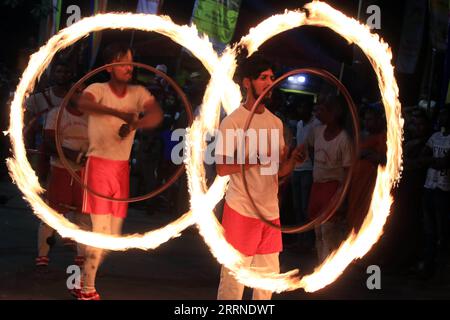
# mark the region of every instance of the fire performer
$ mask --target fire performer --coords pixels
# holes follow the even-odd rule
[[[118,66],[114,66],[107,69],[111,79],[105,83],[95,83],[86,88],[78,104],[80,110],[89,114],[88,125],[89,148],[87,154],[87,161],[84,176],[84,184],[103,195],[118,198],[127,198],[129,194],[129,158],[136,129],[143,128],[151,129],[159,126],[163,118],[163,114],[159,105],[151,93],[141,86],[128,83],[132,80],[133,66],[125,64]],[[127,213],[127,203],[110,201],[91,194],[85,190],[83,196],[83,213],[90,214],[93,231],[106,234],[120,235],[123,222]],[[104,250],[88,246],[86,259],[83,270],[82,289],[76,292],[80,300],[97,300],[101,298],[95,288],[96,273],[104,255]],[[115,43],[108,46],[104,52],[104,63],[123,62],[133,62],[133,57],[130,48],[122,44]],[[144,113],[143,117],[139,119],[139,113]]]
[[[230,175],[230,182],[226,193],[223,214],[222,223],[227,241],[237,250],[245,256],[244,265],[262,268],[268,272],[279,273],[279,253],[282,249],[282,239],[280,230],[267,225],[260,220],[252,204],[245,191],[238,152],[236,135],[232,142],[233,148],[228,148],[231,141],[227,141],[227,131],[237,131],[242,130],[256,100],[274,81],[273,69],[269,61],[259,55],[254,55],[241,63],[238,76],[246,98],[242,105],[222,121],[220,127],[220,134],[216,149],[216,165],[217,173],[221,176]],[[261,133],[267,135],[267,149],[259,143],[258,152],[258,161],[252,165],[251,156],[246,150],[245,161],[245,170],[247,170],[247,179],[251,194],[260,212],[270,221],[279,225],[278,188],[278,177],[284,176],[292,172],[296,164],[300,163],[304,158],[302,146],[294,150],[289,158],[285,157],[286,151],[283,135],[283,122],[266,108],[271,96],[271,91],[257,108],[254,118],[248,130],[253,130],[259,138]],[[235,279],[226,268],[222,267],[220,282],[218,290],[218,299],[242,299],[244,286]],[[253,299],[270,299],[272,295],[271,291],[255,289],[253,293]],[[274,150],[278,148],[277,153],[280,157],[275,157],[271,154],[269,164],[259,160],[266,156],[262,150]],[[263,171],[275,163],[278,169],[268,174]],[[278,139],[274,141],[270,140],[272,131],[277,131]]]
[[[51,154],[50,165],[50,172],[47,191],[47,200],[50,206],[55,210],[66,215],[73,209],[73,222],[78,225],[83,229],[89,229],[89,219],[80,214],[82,205],[82,190],[80,185],[73,179],[68,171],[60,161],[57,154],[55,138],[56,123],[57,117],[60,107],[55,107],[48,112],[44,130],[44,139],[45,149]],[[85,155],[88,148],[87,123],[87,116],[76,109],[73,103],[69,103],[63,112],[60,125],[62,140],[62,147],[64,154],[69,160],[70,165],[79,176],[86,159]],[[50,249],[49,241],[54,233],[54,230],[41,221],[39,228],[38,237],[38,256],[36,259],[36,266],[47,266],[49,262],[48,254]],[[77,255],[75,258],[75,264],[80,265],[84,264],[84,246],[77,243]]]

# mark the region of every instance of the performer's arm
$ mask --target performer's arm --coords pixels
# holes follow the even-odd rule
[[[292,152],[290,157],[285,160],[281,162],[278,175],[281,177],[283,177],[289,174],[293,171],[296,166],[304,162],[306,158],[305,150],[305,146],[303,144],[298,146],[292,151]],[[283,160],[283,155],[282,158]]]
[[[242,161],[244,164],[244,170],[247,170],[253,167],[261,165],[258,156],[255,156],[251,162],[247,154],[243,160],[243,154],[239,157],[236,148],[238,144],[234,135],[230,136],[227,133],[228,130],[236,130],[239,128],[233,120],[227,117],[220,124],[215,151],[216,167],[217,174],[220,176],[226,176],[238,173],[241,173],[242,167]]]
[[[162,123],[163,119],[163,113],[161,108],[154,96],[143,87],[138,87],[137,95],[138,101],[137,105],[138,109],[144,111],[144,116],[140,119],[136,119],[121,126],[119,130],[119,136],[124,138],[130,134],[133,130],[140,129],[153,129],[158,127]]]
[[[151,96],[150,99],[145,102],[144,107],[145,112],[143,117],[136,121],[123,125],[120,129],[119,134],[122,138],[126,136],[132,131],[138,129],[153,129],[157,127],[162,123],[163,119],[163,113],[161,108],[159,104],[153,96]]]
[[[80,98],[77,103],[77,107],[81,112],[91,114],[99,114],[110,115],[121,119],[127,123],[134,123],[137,119],[137,114],[124,112],[114,109],[96,102],[94,97],[90,92],[85,92]]]
[[[304,161],[306,157],[303,152],[304,150],[303,145],[301,145],[294,150],[289,158],[281,163],[278,174],[282,177],[291,173],[295,167],[295,166],[300,164]],[[222,164],[216,163],[216,169],[219,176],[224,176],[233,174],[242,172],[241,171],[242,164],[226,164],[226,157],[223,157]],[[254,166],[260,165],[260,163],[252,164],[249,163],[248,159],[246,159],[244,167],[245,171]]]
[[[222,159],[222,163],[216,163],[216,170],[218,175],[221,176],[225,176],[241,172],[241,168],[242,166],[243,165],[234,163],[230,164],[226,164],[226,159],[227,159],[224,155]],[[250,164],[247,158],[244,165],[244,170],[248,170],[250,168],[259,165],[258,163],[254,164]]]

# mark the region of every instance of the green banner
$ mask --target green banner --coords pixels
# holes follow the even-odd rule
[[[192,21],[197,27],[200,33],[204,33],[208,35],[210,39],[214,42],[215,46],[223,47],[231,41],[234,34],[235,29],[238,17],[241,0],[196,0],[192,17]]]

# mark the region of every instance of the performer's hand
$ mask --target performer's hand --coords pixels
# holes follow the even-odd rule
[[[128,124],[134,124],[138,119],[138,115],[137,113],[125,112],[121,112],[120,111],[119,116],[122,120]]]
[[[306,160],[307,156],[307,152],[305,147],[304,144],[302,144],[298,146],[292,151],[291,158],[291,160],[295,162],[296,165],[300,165],[301,164]]]
[[[120,128],[118,133],[121,138],[125,138],[126,137],[130,134],[133,129],[132,126],[126,123],[120,127]]]
[[[79,152],[77,156],[76,163],[83,167],[84,167],[87,161],[86,153],[82,152]]]
[[[83,91],[86,87],[87,86],[83,83],[76,89],[72,97],[69,102],[70,106],[73,108],[77,109],[78,104],[83,93]]]
[[[281,155],[280,156],[281,162],[283,162],[288,158],[289,150],[289,146],[285,145],[281,151]]]

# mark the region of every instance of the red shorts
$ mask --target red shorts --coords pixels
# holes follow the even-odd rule
[[[90,156],[87,161],[83,176],[84,184],[94,191],[102,195],[117,198],[129,198],[129,165],[128,161],[119,161],[106,159]],[[101,198],[85,190],[83,191],[83,213],[94,214],[112,215],[121,218],[125,218],[127,214],[128,203],[112,201]]]
[[[282,251],[282,240],[281,231],[270,226],[261,221],[260,219],[243,216],[233,209],[225,202],[223,212],[222,225],[225,231],[225,239],[237,250],[247,256],[253,256],[256,254],[268,254],[280,252]],[[273,223],[280,225],[279,218],[271,221]]]
[[[329,204],[333,197],[336,193],[339,187],[340,183],[337,181],[331,181],[322,183],[314,182],[311,188],[309,201],[308,208],[308,215],[311,220],[316,218],[323,213],[323,212]]]
[[[50,171],[50,175],[48,184],[47,197],[50,207],[64,214],[72,210],[68,207],[74,207],[76,211],[80,211],[82,206],[82,189],[79,183],[73,179],[69,172],[64,168],[60,168],[55,166],[51,166]],[[76,173],[80,176],[80,171]]]

